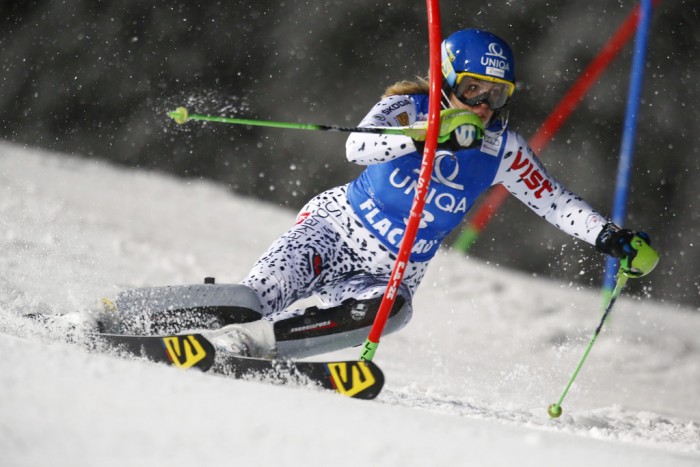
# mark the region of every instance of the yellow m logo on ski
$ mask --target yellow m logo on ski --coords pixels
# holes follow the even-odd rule
[[[364,361],[350,363],[346,362],[328,363],[327,366],[337,391],[342,394],[351,397],[374,385],[375,379],[370,369]]]
[[[163,340],[167,352],[174,366],[182,368],[190,368],[206,357],[206,352],[199,341],[192,335],[186,336],[174,336],[164,337]]]

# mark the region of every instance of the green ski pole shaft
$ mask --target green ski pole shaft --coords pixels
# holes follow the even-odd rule
[[[593,335],[574,373],[557,403],[551,404],[548,408],[548,413],[550,417],[555,418],[559,417],[562,413],[561,405],[574,381],[581,369],[597,338],[601,331],[604,324],[623,288],[629,278],[637,278],[645,276],[654,270],[659,261],[659,254],[649,245],[648,240],[637,234],[630,240],[630,247],[636,252],[621,259],[621,265],[617,273],[617,277],[616,284],[611,294],[607,305],[600,322]]]
[[[405,135],[409,127],[342,127],[334,125],[322,125],[303,123],[282,122],[232,118],[208,115],[190,114],[185,107],[180,107],[173,111],[169,112],[168,116],[174,120],[177,124],[183,124],[191,120],[204,121],[239,125],[254,126],[277,128],[303,130],[329,131],[342,132],[355,132],[392,135]]]
[[[558,418],[562,413],[561,405],[568,392],[579,373],[598,336],[600,333],[606,320],[628,279],[628,276],[619,271],[617,275],[617,280],[616,285],[611,295],[607,306],[602,316],[601,320],[592,337],[572,376],[557,403],[551,404],[548,408],[548,413],[551,418]]]

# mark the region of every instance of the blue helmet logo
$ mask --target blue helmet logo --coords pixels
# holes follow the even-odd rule
[[[506,42],[498,36],[486,31],[475,29],[465,29],[451,35],[443,41],[441,48],[442,70],[444,78],[450,87],[454,87],[459,81],[458,77],[463,74],[490,81],[508,83],[511,95],[515,82],[515,66],[512,51]]]

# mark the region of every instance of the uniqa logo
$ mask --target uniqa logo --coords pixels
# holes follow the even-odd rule
[[[464,190],[464,186],[454,182],[459,173],[459,166],[455,157],[450,152],[442,153],[438,152],[435,159],[434,172],[433,176],[431,178],[435,181],[453,189]],[[443,161],[454,161],[454,166],[451,174],[447,175],[443,174],[444,166]]]
[[[490,43],[488,47],[489,51],[485,55],[493,56],[506,60],[507,58],[504,54],[503,49],[499,44],[495,43]]]
[[[466,197],[446,191],[436,185],[431,185],[425,199],[426,204],[434,206],[444,212],[451,213],[466,213],[469,206]],[[455,165],[450,168],[442,166],[441,162],[453,159],[452,153],[446,152],[436,156],[432,180],[455,190],[464,191],[464,186],[454,181],[460,173],[456,158],[454,158]],[[395,188],[403,190],[404,194],[408,195],[412,192],[418,191],[418,183],[414,176],[404,175],[402,180],[398,166],[389,176],[389,183]],[[425,208],[421,222],[421,229],[434,220],[434,216]],[[374,205],[365,207],[363,202],[362,209],[374,208]],[[365,218],[373,217],[373,213],[368,213]],[[419,173],[419,169],[414,169],[414,173]]]
[[[459,174],[459,165],[456,157],[450,151],[438,151],[435,157],[433,173],[431,177],[432,181],[442,184],[450,188],[458,190],[464,190],[464,185],[454,182]],[[403,181],[399,181],[396,177],[399,173],[399,169],[395,169],[390,176],[390,181],[391,185],[397,188],[403,188],[409,185],[409,189],[413,189],[417,183],[415,180],[410,184],[410,177],[406,175]],[[444,164],[444,162],[453,162],[453,166],[450,173],[446,173],[449,169],[449,164]],[[417,168],[412,171],[416,174],[420,174],[420,170]]]
[[[502,70],[510,71],[510,65],[507,57],[505,57],[502,47],[496,43],[490,43],[488,48],[489,52],[485,53],[481,58],[480,62],[482,66],[491,67]],[[491,73],[487,72],[487,74],[493,74]]]

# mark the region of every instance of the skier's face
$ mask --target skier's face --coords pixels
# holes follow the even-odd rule
[[[451,92],[450,96],[450,100],[454,108],[457,108],[467,110],[473,113],[479,117],[483,121],[485,125],[489,122],[494,113],[494,112],[489,106],[487,102],[482,102],[476,105],[472,106],[466,104],[459,100],[455,94]]]

